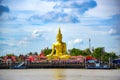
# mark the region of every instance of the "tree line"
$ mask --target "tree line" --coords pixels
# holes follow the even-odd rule
[[[80,56],[78,55],[87,56],[91,56],[97,59],[97,60],[101,60],[105,62],[108,62],[110,58],[112,60],[118,58],[119,56],[115,54],[117,53],[113,52],[106,52],[104,49],[104,47],[98,47],[96,48],[91,50],[88,48],[84,50],[79,49],[75,48],[69,49],[67,53],[68,54],[70,54],[72,56]],[[47,55],[51,53],[52,49],[46,48],[41,51],[43,51],[45,55]]]
[[[106,62],[109,61],[110,58],[112,60],[118,58],[119,56],[115,54],[117,53],[113,52],[106,52],[104,49],[104,47],[99,47],[91,50],[88,48],[84,50],[79,49],[75,48],[69,49],[67,53],[68,54],[72,56],[80,56],[78,55],[87,56],[91,56],[97,59],[97,60],[101,60]],[[41,53],[44,53],[45,56],[51,53],[52,49],[46,48],[44,49],[43,50],[42,48]],[[36,52],[30,52],[25,55],[20,54],[18,57],[21,56],[34,55],[38,55],[38,53]],[[12,54],[5,54],[8,56],[14,55],[14,53]],[[0,58],[3,58],[3,56],[0,56]]]

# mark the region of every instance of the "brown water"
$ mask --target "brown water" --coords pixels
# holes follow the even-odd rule
[[[5,70],[0,70],[0,80],[120,80],[120,70],[97,70],[81,69],[3,69]]]

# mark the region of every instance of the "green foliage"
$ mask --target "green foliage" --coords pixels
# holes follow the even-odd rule
[[[89,48],[88,48],[84,50],[86,54],[91,54],[91,52]]]
[[[33,55],[33,53],[31,52],[29,52],[28,55]]]
[[[92,53],[89,48],[88,48],[84,50],[84,54],[83,55],[85,56],[92,55]]]
[[[71,56],[75,56],[79,54],[79,49],[72,48],[74,49],[70,50],[69,51]]]
[[[4,56],[0,56],[0,58],[2,58],[3,60]]]
[[[79,55],[86,56],[90,55],[94,57],[99,60],[102,60],[104,62],[108,62],[110,58],[112,60],[118,58],[118,56],[113,52],[109,52],[109,53],[104,51],[104,47],[99,47],[97,48],[96,48],[92,50],[93,52],[94,53],[91,52],[89,48],[88,48],[84,50],[77,49],[75,48],[68,50],[70,55],[73,56],[78,56]],[[51,53],[52,51],[52,49],[46,48],[41,51],[45,54],[45,56]],[[19,57],[16,56],[18,61],[22,61],[24,59],[18,59],[20,58],[24,58],[25,56],[26,55],[22,55]],[[38,55],[38,53],[36,52],[32,53],[34,52],[30,52],[27,54],[32,55]],[[7,54],[5,55],[10,57],[15,54]],[[5,56],[1,56],[0,58],[3,58]],[[54,53],[56,52],[55,50]]]
[[[110,52],[109,55],[111,59],[115,59],[119,57],[113,52]]]
[[[107,52],[103,55],[102,59],[104,62],[108,62],[110,57],[111,60],[118,58],[118,56],[113,52],[107,53]]]
[[[6,56],[11,56],[15,54],[13,54],[6,54]]]
[[[104,48],[103,47],[99,47],[95,49],[93,53],[95,58],[101,60],[102,56],[105,52],[104,53]]]
[[[104,53],[104,55],[102,55],[102,59],[104,62],[108,62],[110,57],[109,54],[110,53]]]
[[[85,56],[89,55],[89,50],[88,49],[84,50],[79,50],[81,49],[72,48],[74,49],[69,50],[70,55],[72,56],[76,56],[81,55]]]
[[[105,62],[108,62],[110,57],[110,59],[115,59],[119,57],[113,52],[108,53],[106,52],[105,52],[103,47],[99,47],[95,49],[93,53],[93,55],[96,59],[101,60]]]
[[[35,51],[34,55],[38,55],[37,51],[36,53]]]
[[[45,56],[51,53],[52,51],[52,49],[46,48],[42,50],[45,55]]]
[[[28,55],[38,55],[38,53],[36,52],[29,52]]]

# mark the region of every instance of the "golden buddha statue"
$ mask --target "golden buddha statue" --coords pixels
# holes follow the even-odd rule
[[[69,56],[66,52],[66,43],[62,42],[62,36],[60,28],[59,27],[58,33],[56,37],[57,41],[52,45],[52,50],[51,54],[47,55],[47,58],[50,59],[60,59],[65,60],[70,58],[70,54]]]

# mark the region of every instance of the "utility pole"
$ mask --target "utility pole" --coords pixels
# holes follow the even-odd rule
[[[89,37],[89,49],[91,52],[91,39]]]
[[[111,58],[109,56],[109,69],[111,65]]]

